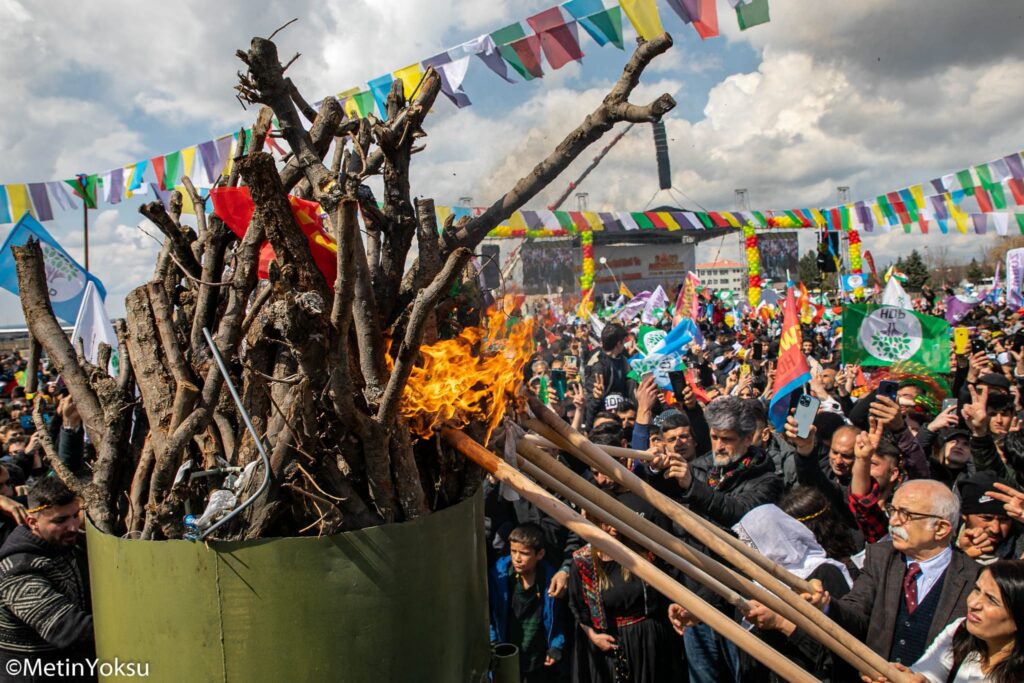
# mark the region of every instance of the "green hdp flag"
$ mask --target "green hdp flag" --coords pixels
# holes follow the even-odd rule
[[[645,356],[649,355],[651,351],[659,346],[667,334],[664,330],[650,326],[644,325],[640,325],[636,338],[638,351]]]
[[[850,304],[844,306],[842,319],[843,331],[842,362],[869,366],[886,366],[909,361],[929,368],[936,373],[950,372],[950,357],[949,324],[943,319],[892,306],[881,306],[869,304]]]

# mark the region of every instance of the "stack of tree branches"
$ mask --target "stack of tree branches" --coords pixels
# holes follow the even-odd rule
[[[249,50],[237,52],[246,68],[236,89],[244,102],[261,104],[245,156],[234,158],[231,174],[218,185],[247,185],[256,208],[244,237],[239,239],[212,213],[187,178],[184,184],[196,209],[196,230],[180,222],[181,195],[174,195],[168,209],[156,201],[139,209],[165,236],[152,280],[126,296],[126,319],[117,321],[120,360],[118,377],[106,374],[108,348],[93,365],[66,339],[50,308],[40,245],[31,243],[15,252],[25,318],[32,333],[64,378],[96,450],[91,483],[82,490],[90,520],[103,532],[149,539],[182,537],[186,511],[201,511],[211,488],[223,486],[223,476],[177,476],[189,462],[193,471],[244,466],[260,458],[203,335],[208,328],[270,458],[270,485],[243,512],[215,533],[219,539],[335,532],[420,517],[464,499],[478,487],[481,471],[447,451],[437,439],[414,442],[398,411],[403,391],[421,345],[458,332],[458,325],[479,324],[468,311],[481,310],[473,295],[472,251],[488,233],[543,189],[587,147],[620,121],[647,122],[658,119],[676,104],[667,94],[642,107],[627,101],[647,63],[672,45],[668,34],[637,47],[618,82],[593,113],[548,156],[478,217],[437,227],[432,199],[413,200],[409,179],[410,161],[426,135],[422,125],[442,86],[439,74],[429,68],[410,101],[395,80],[386,102],[387,118],[347,119],[336,99],[328,97],[313,109],[287,76],[272,40],[254,37]],[[308,242],[290,212],[289,193],[318,202],[337,245],[337,279],[330,284],[316,267]],[[273,116],[291,152],[281,164],[262,150]],[[452,308],[447,299],[458,281],[464,283],[453,324],[438,324],[437,311]],[[276,252],[266,281],[258,280],[258,257],[265,240]],[[380,174],[384,190],[380,207],[365,182]],[[262,479],[250,476],[238,500],[252,497]],[[419,255],[406,270],[407,256],[415,238]]]

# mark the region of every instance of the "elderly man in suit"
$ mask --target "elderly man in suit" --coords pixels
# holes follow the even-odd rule
[[[909,665],[915,662],[934,638],[946,625],[965,615],[967,596],[971,591],[980,566],[952,546],[960,517],[959,502],[949,488],[935,480],[912,480],[899,487],[887,509],[891,541],[883,541],[868,546],[864,568],[850,592],[842,598],[834,601],[824,600],[825,608],[832,618],[887,660]]]

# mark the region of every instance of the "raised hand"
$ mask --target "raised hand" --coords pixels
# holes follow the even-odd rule
[[[996,490],[989,491],[985,494],[1003,503],[1007,516],[1019,522],[1024,522],[1024,493],[1005,484],[997,482],[993,484]]]
[[[789,416],[784,427],[784,438],[795,446],[798,455],[804,456],[808,456],[812,454],[814,450],[816,441],[816,427],[812,424],[806,438],[802,438],[798,436],[798,425],[796,420],[793,416]]]
[[[989,388],[984,385],[977,389],[972,385],[968,385],[972,403],[964,405],[961,412],[968,427],[974,436],[979,437],[988,433],[989,423],[989,417],[987,411],[987,404],[989,392]]]

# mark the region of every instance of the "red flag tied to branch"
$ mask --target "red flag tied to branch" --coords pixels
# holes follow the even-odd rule
[[[336,242],[324,231],[318,203],[289,196],[292,214],[298,227],[302,230],[308,241],[313,259],[329,286],[333,286],[337,274]],[[245,234],[254,212],[254,205],[247,187],[214,188],[211,192],[215,214],[241,239]],[[268,276],[269,263],[277,257],[269,241],[261,245],[258,276],[265,280]]]
[[[769,418],[775,429],[782,432],[788,413],[791,394],[800,389],[802,385],[810,380],[810,370],[806,359],[801,350],[801,330],[795,302],[791,289],[787,289],[787,294],[783,309],[783,325],[773,389],[773,395],[769,408]]]

